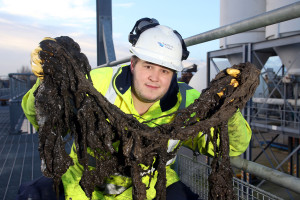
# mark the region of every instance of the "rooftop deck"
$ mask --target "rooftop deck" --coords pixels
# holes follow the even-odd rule
[[[25,182],[30,181],[42,175],[40,168],[40,161],[38,149],[38,134],[31,134],[23,133],[16,135],[11,135],[9,132],[9,106],[0,106],[0,199],[7,200],[11,200],[15,199],[20,184]]]
[[[29,134],[24,130],[29,130],[28,122],[23,123],[22,128],[23,132],[11,134],[10,131],[10,121],[9,106],[0,106],[0,200],[15,200],[20,184],[36,179],[42,175],[40,168],[40,161],[38,149],[38,134]],[[272,193],[278,196],[284,196],[284,199],[294,199],[287,195],[284,189],[272,186],[271,188],[264,188],[264,186],[268,186],[270,184],[264,184],[263,189]],[[181,148],[178,154],[188,155],[186,156],[192,157],[192,152]],[[183,181],[185,181],[189,186],[193,188],[193,185],[189,185],[191,177],[195,175],[189,175],[187,180],[184,179],[185,174],[179,174]],[[207,188],[206,187],[201,189],[200,193],[204,195]],[[181,168],[185,167],[186,163],[180,163]],[[189,171],[191,166],[187,165],[189,169],[184,169],[183,172]],[[299,194],[290,194],[297,198],[298,200]],[[195,192],[199,192],[199,187],[197,184]],[[266,196],[272,196],[269,194],[262,194]],[[276,197],[268,199],[281,199]],[[202,157],[198,157],[198,159],[205,159]],[[69,143],[68,145],[69,149],[71,147]],[[240,185],[244,185],[247,183],[243,183]],[[237,199],[245,199],[240,197]],[[204,163],[206,161],[200,160]],[[201,166],[197,164],[197,167]],[[248,189],[246,190],[253,191]]]

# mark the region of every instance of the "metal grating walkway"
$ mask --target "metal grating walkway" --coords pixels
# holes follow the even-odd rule
[[[40,166],[40,162],[38,148],[38,139],[37,134],[13,135],[1,136],[0,143],[1,144],[0,151],[0,199],[7,200],[15,199],[18,189],[20,184],[34,179],[41,176]]]
[[[38,134],[27,134],[11,135],[9,132],[9,111],[8,106],[0,106],[0,200],[14,200],[16,196],[20,184],[36,179],[42,175],[40,168],[40,161],[38,149]],[[209,172],[209,166],[203,164],[204,157],[199,156],[196,160],[191,159],[191,151],[186,152],[184,148],[180,148],[179,154],[184,154],[179,156],[177,169],[181,180],[193,189],[196,193],[200,194],[202,198],[207,199],[208,186],[207,179]],[[258,199],[256,200],[265,199],[281,199],[281,198],[234,178],[234,185],[238,199]],[[72,141],[71,141],[66,145],[66,150],[69,151],[71,147]]]
[[[32,134],[10,135],[9,132],[9,106],[0,106],[0,200],[11,200],[15,199],[20,184],[25,182],[30,181],[42,175],[40,169],[40,161],[38,149],[38,134]]]

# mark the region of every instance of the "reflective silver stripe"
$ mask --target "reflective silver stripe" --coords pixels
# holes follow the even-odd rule
[[[102,191],[103,191],[107,194],[120,194],[126,190],[127,188],[128,190],[128,188],[124,186],[118,185],[115,183],[105,183],[102,185],[97,187]],[[120,176],[125,177],[118,173],[113,174],[116,176]],[[126,178],[128,178],[127,176]]]
[[[178,110],[183,109],[186,107],[186,91],[194,88],[192,88],[192,87],[187,84],[183,83],[178,83],[179,88],[182,99],[181,103],[178,109]]]
[[[175,162],[177,155],[175,155],[174,158],[171,159],[167,161],[166,165],[170,165],[174,162]]]
[[[110,103],[114,104],[115,100],[117,96],[117,94],[115,90],[113,85],[114,77],[120,68],[119,66],[117,67],[112,67],[113,71],[111,82],[107,91],[105,95],[105,96],[108,100]]]
[[[170,139],[168,143],[168,148],[167,152],[172,152],[176,146],[177,146],[180,141],[181,140],[176,140]],[[166,165],[170,165],[171,164],[176,160],[176,156],[173,156],[175,157],[167,161]]]
[[[114,88],[113,83],[115,75],[116,75],[120,68],[120,66],[116,66],[118,67],[112,67],[113,72],[112,75],[111,81],[108,89],[105,95],[105,96],[108,100],[110,103],[114,104],[117,94]],[[108,194],[120,194],[126,190],[128,188],[121,186],[110,183],[106,183],[99,187],[103,189],[104,189],[105,193]],[[89,166],[96,166],[96,161],[94,157],[93,156],[89,156]]]
[[[179,110],[184,109],[186,106],[186,90],[189,89],[188,85],[187,85],[183,83],[178,83],[179,89],[181,94],[182,100],[180,105],[178,109]]]
[[[181,94],[182,100],[178,109],[178,110],[183,109],[186,107],[186,90],[190,89],[192,88],[188,85],[184,83],[178,83],[179,89]],[[170,139],[168,144],[168,148],[167,152],[172,152],[176,146],[179,142],[179,140],[176,140]],[[175,157],[167,161],[166,165],[170,165],[171,164],[176,160],[176,156],[173,156]]]
[[[152,167],[151,169],[145,172],[142,172],[140,173],[142,177],[143,176],[147,174],[153,173],[155,170],[156,169]]]
[[[108,184],[105,184],[105,193],[110,194],[119,194],[123,192],[127,189],[126,187],[115,185],[110,183],[106,183]]]
[[[168,141],[168,148],[167,152],[172,152],[176,146],[178,144],[179,140],[175,140],[171,139]]]

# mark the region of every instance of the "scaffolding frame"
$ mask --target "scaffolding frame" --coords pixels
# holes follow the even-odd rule
[[[279,85],[280,82],[272,84],[276,87],[268,94],[267,98],[258,99],[254,98],[250,99],[243,111],[243,114],[252,128],[258,133],[259,137],[255,134],[253,134],[254,141],[258,142],[261,152],[252,161],[256,161],[263,154],[273,169],[279,170],[283,171],[282,166],[285,162],[289,161],[289,165],[291,166],[295,165],[294,170],[290,170],[289,174],[293,174],[297,177],[299,177],[299,153],[298,149],[300,148],[299,142],[300,134],[300,112],[297,106],[297,99],[295,99],[295,105],[294,108],[286,97],[286,92],[280,92]],[[219,58],[226,59],[229,55],[240,54],[242,58],[242,62],[252,62],[254,58],[260,64],[257,67],[267,71],[267,70],[257,54],[264,54],[269,56],[278,56],[274,49],[274,48],[293,44],[300,44],[300,34],[291,36],[254,43],[250,43],[224,49],[213,51],[207,53],[207,85],[211,79],[211,70],[212,66],[217,72],[221,70],[213,59]],[[289,155],[280,164],[271,147],[274,143],[275,139],[280,135],[283,135],[289,137],[288,148]],[[272,98],[270,98],[275,91],[279,92],[283,101],[282,102],[282,106],[276,107],[277,109],[264,108],[271,102]],[[267,131],[274,134],[275,137],[269,142],[263,137],[262,131]],[[252,160],[251,144],[244,155],[244,158],[248,160]],[[279,119],[270,118],[270,113],[275,112],[279,115]],[[289,114],[293,115],[294,121],[288,123],[286,116]],[[272,160],[267,153],[268,149],[272,157],[276,164],[276,167],[272,162]],[[284,73],[284,69],[282,69],[276,73],[282,72],[280,75],[284,76],[288,71]],[[297,138],[298,143],[295,141],[294,146],[291,138]],[[263,116],[259,116],[262,112],[267,113]],[[264,181],[262,181],[258,186],[262,185]],[[265,147],[261,144],[268,144]],[[249,173],[245,176],[249,177]],[[260,74],[263,76],[264,72]],[[262,138],[262,141],[258,138]]]

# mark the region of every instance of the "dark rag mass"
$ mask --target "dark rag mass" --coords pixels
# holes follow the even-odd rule
[[[35,102],[37,118],[39,125],[39,150],[42,163],[42,171],[44,175],[53,179],[55,187],[58,191],[62,176],[73,162],[64,148],[69,139],[73,138],[79,162],[84,168],[83,175],[80,184],[87,196],[91,197],[95,187],[103,184],[106,178],[116,173],[132,177],[133,187],[133,199],[145,199],[148,186],[142,183],[142,176],[153,176],[154,172],[141,168],[139,164],[149,166],[158,172],[158,180],[155,187],[157,194],[156,199],[166,199],[166,162],[175,156],[178,148],[171,152],[167,152],[168,139],[186,140],[195,137],[199,132],[203,132],[214,145],[214,158],[212,164],[212,172],[209,178],[210,190],[209,195],[211,199],[234,199],[232,184],[232,172],[229,159],[229,149],[227,127],[227,121],[238,109],[242,109],[254,93],[259,83],[259,77],[260,71],[252,63],[243,63],[230,67],[241,71],[237,79],[240,85],[236,88],[230,85],[232,77],[227,74],[225,70],[221,71],[193,104],[186,108],[173,113],[174,121],[168,124],[151,127],[137,121],[134,116],[126,114],[110,102],[94,88],[89,73],[91,69],[87,57],[82,53],[78,44],[71,37],[64,36],[49,40],[45,40],[40,43],[41,50],[39,55],[43,63],[44,79],[35,93]],[[95,169],[91,170],[88,166],[89,156],[88,147],[96,159]],[[114,149],[112,143],[120,141],[118,150]],[[214,135],[209,134],[212,126],[215,130]],[[220,97],[216,94],[224,90],[224,95]],[[221,143],[217,146],[218,136]]]

